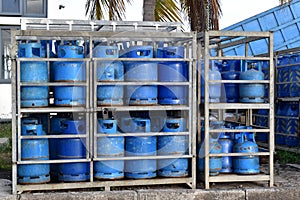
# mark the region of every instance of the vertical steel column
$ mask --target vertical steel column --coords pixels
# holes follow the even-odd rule
[[[190,131],[190,132],[192,139],[192,160],[191,164],[192,174],[192,180],[193,180],[192,184],[192,188],[195,189],[196,187],[196,158],[197,152],[196,154],[197,142],[196,134],[197,132],[197,127],[196,125],[197,123],[195,119],[197,118],[197,111],[198,107],[196,95],[197,91],[196,79],[197,69],[196,62],[195,58],[197,57],[197,47],[196,34],[197,33],[193,32],[192,50],[192,67],[190,70],[192,73],[192,97],[191,97],[193,102],[192,107],[192,118],[189,118],[189,121],[192,122],[192,128]]]
[[[17,127],[16,114],[17,110],[16,109],[16,98],[17,94],[16,87],[16,54],[13,50],[12,53],[12,60],[11,79],[11,83],[12,103],[12,192],[15,196],[17,193],[16,187],[17,185],[17,146],[16,139],[17,141],[16,125]],[[15,40],[15,33],[13,30],[11,33],[11,38],[12,48],[17,47],[17,44]]]
[[[205,184],[205,188],[209,190],[209,130],[209,111],[210,113],[209,106],[209,65],[210,59],[209,44],[210,34],[209,36],[209,31],[205,31],[204,40],[204,48],[205,46],[204,53],[204,85],[205,83],[204,90],[205,90],[204,94],[204,108],[205,122],[205,126],[204,124],[205,129],[204,134],[205,132],[204,143],[204,149],[205,147],[204,154],[204,168]]]
[[[273,33],[271,32],[269,32],[269,58],[270,56],[269,65],[269,70],[270,74],[269,81],[269,105],[270,103],[269,116],[270,131],[269,134],[269,154],[270,152],[269,159],[269,166],[270,180],[269,184],[271,188],[272,187],[274,186],[274,165],[273,167],[274,161],[274,114],[274,72],[273,53],[274,49],[273,48],[274,43],[273,42]]]
[[[94,68],[94,63],[92,59],[93,57],[93,42],[92,44],[93,39],[90,35],[89,40],[89,47],[88,45],[89,51],[89,64],[88,62],[89,70],[89,93],[90,97],[89,108],[90,114],[89,112],[90,126],[89,132],[90,136],[90,142],[89,140],[90,148],[90,160],[91,158],[90,165],[90,181],[93,182],[94,180],[94,163],[93,159],[98,151],[95,151],[95,148],[97,148],[96,141],[97,143],[97,139],[95,136],[97,133],[97,128],[96,130],[97,125],[94,120],[97,116],[97,103],[96,105],[97,100],[95,98],[95,92],[96,94],[94,87],[98,88],[96,82],[95,84],[94,78],[96,75]]]

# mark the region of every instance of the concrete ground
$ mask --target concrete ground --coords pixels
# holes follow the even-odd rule
[[[117,188],[113,191],[108,192],[104,191],[85,191],[71,190],[67,192],[58,191],[44,192],[25,192],[16,196],[11,195],[11,183],[9,174],[0,175],[0,199],[6,200],[10,199],[33,200],[49,200],[53,199],[58,200],[74,200],[72,199],[93,200],[101,199],[108,200],[174,200],[178,199],[183,200],[187,199],[196,200],[204,199],[207,200],[237,200],[241,199],[248,200],[262,200],[266,199],[283,200],[296,200],[300,199],[300,165],[283,165],[275,164],[275,186],[271,188],[268,187],[266,183],[241,182],[241,183],[211,183],[211,189],[207,190],[203,189],[203,182],[198,183],[197,189],[188,189],[184,186],[177,185],[145,187],[139,187]],[[263,166],[261,170],[265,170]]]

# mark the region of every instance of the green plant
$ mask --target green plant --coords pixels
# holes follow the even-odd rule
[[[293,163],[300,163],[300,154],[295,153],[287,151],[278,150],[277,152],[276,150],[276,154],[275,156],[277,160],[278,160],[280,164]]]
[[[12,153],[11,138],[11,123],[0,123],[0,138],[9,138],[9,142],[4,144],[0,145],[0,169],[12,170],[11,169],[11,157]]]
[[[7,138],[11,138],[11,133],[12,129],[11,124],[10,122],[6,123],[0,123],[0,138],[7,137]]]

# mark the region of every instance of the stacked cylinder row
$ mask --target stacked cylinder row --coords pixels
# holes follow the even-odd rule
[[[259,151],[253,132],[222,132],[220,133],[211,133],[209,136],[209,154],[232,153],[258,153]],[[257,174],[260,172],[259,167],[260,167],[259,160],[259,156],[227,156],[215,157],[209,157],[209,173],[212,177],[220,174],[218,173],[223,173],[250,174]],[[205,148],[204,143],[204,126],[201,130],[201,142],[199,147],[198,156],[198,167],[199,171],[203,173],[204,171],[205,152],[204,151]],[[212,121],[210,124],[210,129],[252,129],[252,126],[244,126],[229,124],[224,125],[223,121]]]
[[[118,105],[151,105],[160,104],[164,105],[187,104],[188,87],[183,85],[162,85],[152,84],[130,85],[124,86],[123,81],[130,82],[188,82],[188,66],[186,61],[168,61],[162,62],[150,60],[152,58],[184,58],[184,46],[173,46],[157,48],[154,52],[153,46],[133,46],[123,50],[122,55],[119,55],[119,51],[117,46],[102,46],[98,45],[93,48],[93,56],[96,60],[97,98],[97,106]],[[56,57],[60,59],[70,59],[67,61],[60,61],[50,62],[50,71],[48,71],[47,62],[33,61],[21,61],[20,71],[21,73],[21,82],[30,83],[45,83],[49,82],[66,83],[86,83],[86,70],[87,62],[79,61],[86,56],[83,46],[74,45],[74,44],[65,43],[62,45],[58,45],[56,49],[57,54],[51,54],[52,57]],[[49,88],[54,97],[54,106],[84,106],[86,103],[86,86],[82,85],[66,85],[64,86],[55,86],[48,88],[48,86],[25,86],[21,87],[21,107],[44,107],[49,105]],[[19,57],[32,58],[42,58],[45,54],[40,43],[28,43],[19,45]],[[133,58],[133,61],[122,61],[113,60],[120,58]],[[112,84],[101,85],[101,82],[111,82]],[[72,59],[78,59],[73,62]]]
[[[134,118],[121,118],[120,120],[110,119],[98,119],[97,132],[108,136],[96,136],[96,154],[94,155],[93,176],[97,179],[121,179],[125,178],[132,179],[153,178],[157,176],[164,177],[183,177],[188,176],[190,168],[188,158],[177,158],[188,154],[188,136],[184,135],[174,136],[170,135],[162,136],[114,136],[114,134],[131,133],[149,133],[154,131],[171,132],[186,132],[186,122],[184,118],[172,117],[156,119],[152,124],[151,119],[147,118],[136,117]],[[89,153],[89,149],[87,145],[86,129],[85,120],[75,120],[66,115],[59,115],[50,117],[50,132],[47,132],[47,124],[40,119],[36,118],[22,118],[21,133],[22,136],[61,135],[72,135],[75,137],[67,138],[23,139],[21,143],[21,160],[67,160],[78,159],[82,161],[61,162],[50,164],[24,164],[18,165],[18,181],[20,184],[41,183],[49,182],[51,177],[51,182],[68,182],[87,181],[90,177],[90,163],[86,160]],[[176,158],[156,159],[154,156],[171,156]],[[134,159],[124,160],[123,157],[139,157]],[[109,160],[101,160],[101,158],[112,158]],[[147,156],[153,156],[148,160]]]
[[[239,102],[244,103],[261,103],[265,102],[265,98],[268,97],[268,90],[267,84],[257,83],[224,83],[224,85],[217,83],[209,83],[209,102],[220,102],[235,103]],[[213,61],[210,63],[209,74],[209,80],[233,80],[231,81],[240,80],[259,80],[268,80],[268,62],[254,62],[238,60],[224,60],[221,62],[217,61]],[[205,84],[203,75],[204,73],[204,63],[201,63],[202,72],[201,83],[201,93],[202,103],[204,100],[204,84]]]

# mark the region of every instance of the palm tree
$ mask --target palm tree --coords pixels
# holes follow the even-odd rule
[[[143,21],[175,21],[184,22],[181,11],[187,16],[190,24],[190,30],[200,32],[206,30],[219,30],[219,19],[222,14],[220,3],[221,0],[143,0]],[[122,20],[125,15],[125,4],[124,0],[87,0],[86,5],[86,14],[90,14],[90,19],[104,19],[105,9],[109,14],[109,20]],[[282,4],[290,2],[292,0],[278,0]],[[135,0],[125,0],[129,3],[133,2]]]
[[[219,28],[219,19],[222,13],[220,5],[220,0],[180,0],[181,6],[183,11],[188,17],[190,23],[190,27],[192,31],[195,31],[200,32],[206,30],[218,30]]]
[[[177,21],[182,22],[180,14],[180,8],[177,3],[177,0],[144,0],[143,15],[143,21]],[[86,0],[86,3],[85,7],[87,16],[88,14],[90,19],[95,19],[99,20],[101,19],[105,19],[105,15],[108,11],[109,16],[109,20],[122,20],[125,16],[125,0]],[[126,0],[129,4],[133,2],[133,0]]]
[[[168,21],[179,22],[183,22],[181,15],[181,10],[177,0],[144,0],[143,3],[143,21],[163,21],[167,22]]]
[[[111,20],[122,20],[125,15],[125,1],[123,0],[86,0],[85,8],[86,10],[86,15],[88,15],[91,20],[95,19],[99,20],[101,19],[105,19],[105,14],[108,13],[108,19]],[[126,0],[126,2],[130,4],[133,0]]]

